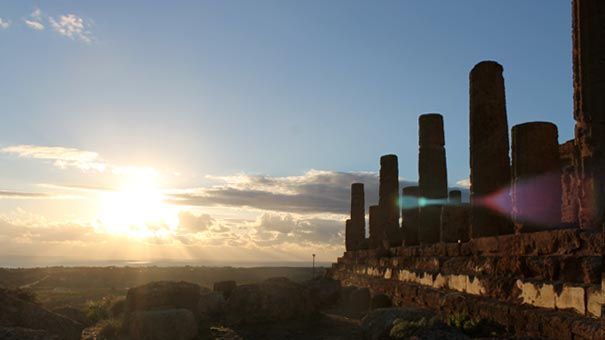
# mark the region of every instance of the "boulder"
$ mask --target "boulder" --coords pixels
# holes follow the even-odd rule
[[[413,308],[381,308],[370,311],[361,321],[361,326],[364,337],[364,339],[375,340],[388,338],[396,320],[411,321],[419,321],[422,319],[431,319],[434,315],[431,311],[423,309]]]
[[[285,278],[272,278],[257,284],[250,284],[238,286],[232,293],[226,305],[226,318],[228,323],[237,325],[274,322],[283,320],[308,319],[316,314],[316,308],[311,302],[307,293],[302,285],[293,282]]]
[[[307,292],[315,306],[319,308],[333,305],[337,303],[340,295],[340,282],[336,280],[329,278],[321,277],[306,282],[305,284]]]
[[[348,312],[354,315],[361,315],[365,314],[369,310],[370,304],[370,293],[369,289],[364,287],[365,288],[357,288],[351,292],[348,300],[347,307]]]
[[[370,305],[370,309],[372,310],[380,308],[387,308],[392,306],[392,303],[390,297],[385,294],[375,294],[371,299]]]
[[[237,286],[235,281],[230,280],[228,281],[223,281],[215,282],[213,286],[213,291],[221,293],[224,296],[225,300],[229,299],[229,298],[234,289],[235,290],[236,286]]]
[[[0,290],[0,326],[13,328],[14,327],[25,328],[35,330],[43,330],[47,332],[51,335],[55,335],[60,339],[68,340],[72,339],[79,340],[81,332],[84,327],[83,325],[66,317],[52,312],[34,303],[22,300],[5,290]]]
[[[195,313],[197,309],[200,295],[200,286],[196,284],[185,282],[158,281],[129,289],[127,294],[125,306],[125,312],[127,315],[136,311],[145,311],[159,309],[176,309],[185,308]]]
[[[0,339],[7,340],[60,340],[56,335],[50,335],[47,331],[41,330],[35,330],[26,328],[14,327],[0,327]]]
[[[197,313],[198,317],[202,320],[210,320],[219,318],[223,315],[225,308],[226,302],[223,295],[219,292],[207,292],[201,294],[199,300],[198,304]]]
[[[190,340],[195,338],[198,333],[198,328],[197,323],[193,314],[189,309],[170,309],[142,311],[137,311],[131,314],[127,328],[127,330],[131,340]]]

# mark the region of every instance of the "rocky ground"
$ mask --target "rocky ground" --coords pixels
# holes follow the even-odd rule
[[[32,301],[23,292],[0,290],[0,339],[81,339],[85,340],[118,339],[126,340],[153,339],[191,340],[196,339],[325,339],[464,339],[493,337],[499,333],[479,320],[470,320],[462,316],[451,316],[446,320],[438,319],[431,311],[414,308],[393,308],[387,296],[379,294],[372,296],[367,288],[340,287],[340,282],[322,278],[299,284],[284,278],[271,278],[255,284],[238,285],[233,281],[217,282],[212,290],[192,283],[164,281],[154,282],[129,289],[125,299],[107,301],[86,312],[67,307],[50,311]]]

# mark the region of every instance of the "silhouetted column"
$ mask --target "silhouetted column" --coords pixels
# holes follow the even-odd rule
[[[579,157],[575,141],[573,139],[564,143],[559,146],[559,153],[561,173],[562,201],[561,207],[562,221],[564,223],[574,225],[578,225],[579,209],[579,191],[580,183],[579,183],[575,166],[577,158]]]
[[[439,114],[424,114],[419,117],[419,181],[420,211],[418,237],[420,243],[434,243],[439,241],[441,204],[447,200],[448,195],[446,161],[443,122],[443,117]],[[423,200],[429,204],[422,204]]]
[[[375,248],[382,247],[385,236],[385,232],[384,228],[386,221],[386,217],[383,211],[382,212],[382,207],[378,205],[374,205],[369,207],[369,220],[370,242],[370,248]]]
[[[460,190],[452,190],[450,191],[449,192],[448,202],[450,205],[454,205],[461,204],[462,200],[462,194]]]
[[[517,125],[512,128],[512,161],[513,183],[512,197],[513,205],[513,216],[516,232],[527,232],[540,230],[544,227],[554,227],[561,224],[561,179],[558,136],[557,126],[547,122],[532,122]]]
[[[399,195],[398,160],[396,155],[385,155],[380,158],[379,199],[379,203],[386,219],[384,229],[386,236],[392,247],[401,244],[401,234],[399,224],[400,211],[399,202]]]
[[[365,238],[365,208],[364,185],[363,183],[353,183],[351,186],[351,208],[350,212],[351,226],[352,238],[354,243],[353,247],[356,249],[359,249],[359,245]]]
[[[356,243],[354,239],[351,220],[347,219],[345,222],[345,245],[346,251],[350,251],[355,250],[355,245]]]
[[[470,209],[470,205],[459,203],[455,205],[443,205],[441,212],[441,220],[440,227],[441,225],[440,240],[442,242],[465,242],[469,240],[469,229]]]
[[[470,72],[470,157],[471,203],[476,204],[481,198],[510,186],[510,169],[508,127],[506,110],[503,71],[502,66],[493,61],[484,61],[477,64]],[[502,216],[480,207],[474,207],[471,216],[471,237],[489,236],[512,233],[512,223],[508,219],[509,211]],[[510,198],[507,194],[502,196],[501,208],[510,209]]]
[[[418,229],[419,217],[418,194],[418,186],[410,186],[402,189],[402,214],[403,244],[406,246],[418,244]]]
[[[580,227],[586,229],[595,229],[600,227],[604,220],[605,193],[602,173],[605,168],[605,20],[605,1],[599,0],[574,0],[572,4],[573,31],[574,109],[574,117],[576,121],[575,132],[576,142],[579,149],[579,156],[576,167],[581,185],[579,194],[579,219]]]

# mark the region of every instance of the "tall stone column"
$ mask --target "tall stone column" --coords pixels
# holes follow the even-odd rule
[[[403,243],[405,246],[416,245],[418,244],[418,229],[419,217],[418,194],[418,186],[410,186],[402,188],[402,215]]]
[[[575,137],[579,152],[579,156],[576,166],[580,183],[579,198],[579,224],[582,229],[600,229],[604,221],[604,206],[605,201],[604,182],[602,173],[605,169],[605,1],[599,0],[573,0],[572,5],[573,70],[574,100]]]
[[[501,65],[493,61],[483,61],[474,66],[470,73],[470,157],[471,203],[475,203],[482,198],[510,186],[510,169],[508,127],[506,110],[504,80],[502,75],[503,69]],[[503,234],[508,234],[513,232],[512,224],[507,216],[501,216],[484,208],[476,206],[472,208],[471,221],[471,237],[493,236]],[[506,202],[502,202],[503,207],[510,208],[510,197],[504,194]]]
[[[351,251],[356,250],[355,247],[356,243],[353,235],[351,219],[347,219],[345,222],[345,247],[346,251]]]
[[[363,183],[353,183],[351,186],[351,208],[350,213],[351,229],[352,237],[354,244],[355,249],[359,249],[360,245],[365,238],[365,208],[364,185]]]
[[[384,227],[386,222],[386,215],[383,211],[381,205],[374,205],[369,207],[369,225],[370,239],[369,246],[373,249],[377,248],[382,247],[383,243],[385,239],[385,231]]]
[[[401,231],[399,225],[400,210],[399,201],[399,187],[398,164],[398,159],[396,155],[391,154],[380,157],[379,199],[379,204],[385,216],[385,233],[388,240],[392,246],[401,245]]]
[[[433,113],[420,115],[419,121],[419,194],[421,202],[420,207],[418,238],[420,243],[429,244],[439,242],[441,206],[438,201],[446,202],[448,195],[445,144],[443,122],[443,117],[439,114]],[[422,201],[430,203],[423,206]]]
[[[513,217],[516,233],[536,231],[558,226],[561,222],[561,199],[562,195],[560,162],[558,138],[558,131],[556,125],[548,122],[531,122],[517,125],[512,128],[512,165],[513,187],[512,191]]]

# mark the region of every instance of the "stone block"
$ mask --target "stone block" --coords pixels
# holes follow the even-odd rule
[[[586,314],[586,293],[584,287],[577,286],[573,286],[565,284],[559,293],[555,295],[555,304],[557,309],[571,309],[582,315]]]
[[[520,298],[522,303],[523,303],[539,307],[555,309],[555,303],[556,295],[554,287],[552,284],[548,284],[528,282],[517,280],[516,283],[516,287],[518,288],[519,292],[518,298]]]
[[[602,313],[602,306],[604,302],[602,288],[600,285],[592,285],[586,289],[587,299],[587,311],[589,315],[597,318],[602,316],[601,311]]]

